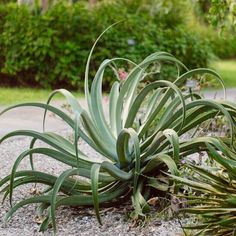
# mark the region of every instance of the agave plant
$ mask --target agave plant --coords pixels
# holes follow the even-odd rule
[[[159,192],[167,192],[173,185],[173,181],[163,181],[163,172],[178,176],[178,167],[182,158],[206,148],[206,143],[212,143],[212,138],[206,137],[195,138],[196,132],[184,139],[180,138],[207,121],[217,116],[225,116],[228,120],[232,136],[234,131],[234,118],[236,110],[234,106],[205,99],[195,93],[185,94],[180,90],[188,78],[206,73],[213,75],[223,84],[221,77],[212,70],[203,68],[190,70],[172,55],[164,52],[159,52],[151,54],[140,63],[136,64],[125,58],[106,59],[102,63],[89,87],[89,67],[92,54],[100,35],[93,47],[88,58],[85,75],[85,95],[88,106],[88,111],[83,109],[75,97],[68,90],[60,89],[53,92],[46,103],[26,103],[13,106],[4,110],[2,114],[13,108],[27,106],[32,106],[45,110],[44,124],[48,110],[64,120],[73,131],[73,141],[55,133],[20,130],[14,131],[1,138],[1,143],[9,138],[17,136],[27,136],[32,138],[29,148],[19,155],[15,161],[10,174],[0,181],[4,198],[9,197],[11,208],[5,217],[6,220],[10,219],[14,212],[22,206],[33,203],[39,203],[39,208],[42,213],[46,209],[48,213],[41,225],[41,230],[46,230],[50,221],[56,232],[56,223],[55,218],[56,208],[63,205],[76,206],[94,206],[97,218],[100,223],[99,206],[107,202],[118,203],[120,199],[131,199],[134,209],[132,216],[137,217],[142,216],[149,211],[148,199]],[[104,113],[102,82],[106,68],[111,67],[115,70],[115,64],[120,61],[127,62],[133,66],[124,81],[120,81],[119,77],[115,77],[114,82],[109,93],[109,114]],[[69,167],[58,176],[42,172],[34,168],[34,154],[42,154],[65,164]],[[155,73],[148,70],[155,63],[171,63],[177,70],[176,79],[173,83],[165,80],[158,80],[158,71],[154,82],[147,83],[141,90],[139,85],[144,81],[148,81],[148,75]],[[44,191],[38,196],[34,196],[23,200],[12,206],[12,198],[15,188],[29,183],[40,183],[46,186]],[[69,116],[62,110],[48,104],[57,93],[64,95],[73,112],[73,117]],[[91,154],[85,155],[78,144],[79,138],[85,141],[92,149],[103,157],[104,161],[94,160]],[[28,157],[33,170],[17,171],[18,167],[22,160]],[[227,139],[213,138],[222,142],[212,147],[215,151],[223,147],[228,150],[231,144]],[[35,143],[38,139],[47,145],[44,147],[35,147]],[[172,191],[178,191],[175,186]]]
[[[182,210],[182,211],[199,216],[202,222],[201,222],[196,225],[190,225],[185,227],[189,229],[196,229],[196,235],[204,234],[209,235],[223,236],[224,235],[236,235],[236,153],[234,149],[230,149],[220,140],[212,139],[211,142],[206,142],[206,152],[213,162],[211,166],[197,166],[190,163],[186,164],[185,170],[193,171],[194,174],[189,178],[185,178],[174,176],[177,181],[192,188],[195,192],[195,194],[183,197],[187,198],[188,208]]]

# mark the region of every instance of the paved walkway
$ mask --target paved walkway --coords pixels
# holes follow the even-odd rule
[[[42,124],[43,116],[44,112],[43,109],[31,107],[24,107],[20,108],[16,108],[7,112],[1,116],[0,117],[0,136],[1,136],[11,131],[16,130],[23,129],[27,129],[39,131],[42,131]],[[48,114],[46,125],[47,130],[54,131],[58,129],[63,129],[66,127],[62,121],[58,118],[53,116],[50,114]],[[3,106],[0,110],[4,110]]]
[[[208,90],[210,91],[205,91],[201,93],[204,95],[205,98],[207,98],[219,100],[224,98],[223,91],[224,90]],[[236,102],[236,88],[230,88],[226,89],[226,100],[232,102]]]
[[[0,117],[0,137],[9,132],[15,130],[24,129],[28,129],[38,131],[42,131],[43,109],[31,107],[24,107],[22,108],[17,108],[7,112]],[[60,118],[53,116],[49,113],[47,118],[46,127],[46,131],[55,131],[62,130],[68,128],[68,127]],[[207,91],[203,92],[204,97],[208,98],[223,99],[223,93],[221,90],[215,91]],[[236,88],[232,89],[227,89],[227,100],[232,102],[236,102]],[[62,107],[63,103],[62,101],[51,102],[58,107]],[[80,104],[86,108],[86,103],[85,99],[80,99]],[[4,107],[0,107],[0,111],[4,109]]]
[[[44,109],[40,108],[32,107],[18,107],[20,108],[15,108],[7,112],[0,116],[0,137],[12,131],[17,130],[23,130],[21,129],[32,130],[42,132],[43,128],[43,121]],[[58,117],[54,115],[50,112],[48,112],[46,122],[46,131],[61,131],[70,127]],[[63,108],[63,106],[67,102],[62,100],[60,101],[53,101],[49,104],[55,106],[58,108],[63,109],[63,111],[71,115],[67,109]],[[80,105],[87,110],[87,101],[83,98],[79,100]],[[108,115],[108,106],[104,106],[105,111]],[[7,107],[0,106],[0,112]],[[107,103],[107,99],[103,102]]]
[[[44,109],[33,107],[18,107],[20,108],[15,108],[7,112],[1,116],[0,117],[0,137],[5,134],[12,131],[22,129],[33,130],[41,132],[43,127],[43,121]],[[56,131],[61,130],[68,129],[68,125],[64,122],[58,117],[54,115],[50,112],[48,112],[46,122],[46,126],[45,126],[47,131]],[[58,101],[49,103],[59,108],[62,108],[65,103],[65,101]],[[85,99],[81,99],[80,102],[82,106],[86,108],[86,103]],[[0,107],[0,111],[1,111],[6,107]],[[66,109],[63,110],[68,113]]]

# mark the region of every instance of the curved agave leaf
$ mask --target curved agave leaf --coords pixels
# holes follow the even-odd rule
[[[93,203],[96,215],[97,218],[99,223],[102,224],[99,212],[99,207],[98,190],[98,179],[99,171],[101,166],[98,164],[94,164],[91,169],[91,175],[92,185],[92,189]]]
[[[179,138],[177,134],[174,130],[170,129],[167,129],[163,131],[163,133],[167,138],[168,140],[171,144],[173,148],[173,157],[175,161],[175,163],[179,163]]]
[[[68,91],[64,89],[58,89],[60,90],[55,90],[50,96],[48,99],[47,103],[48,105],[55,94],[59,93],[65,96],[69,105],[71,106],[72,110],[75,115],[74,126],[74,131],[78,130],[80,134],[81,138],[82,138],[93,147],[98,151],[110,158],[112,157],[116,159],[116,157],[114,153],[109,149],[101,142],[102,134],[99,135],[99,131],[90,119],[87,113],[80,105],[75,97]],[[86,137],[88,136],[78,127],[80,116],[84,120],[82,121],[89,124],[87,127],[90,129],[87,129],[91,138]],[[43,128],[45,125],[45,121],[46,117],[47,109],[45,109],[43,121]],[[77,143],[75,139],[76,146],[75,144],[75,150],[77,150]],[[101,148],[99,148],[95,146],[99,146]],[[76,133],[75,136],[77,137]]]
[[[183,64],[171,55],[167,53],[163,52],[157,52],[159,53],[154,53],[149,56],[141,63],[134,68],[128,75],[125,81],[123,86],[121,88],[117,102],[116,112],[117,122],[117,132],[119,133],[122,128],[122,120],[120,114],[122,114],[123,103],[125,99],[125,97],[128,93],[128,96],[132,96],[132,95],[131,91],[135,91],[132,88],[132,83],[134,87],[135,86],[137,81],[140,81],[143,75],[142,71],[146,69],[150,64],[156,61],[160,61],[165,60],[170,62],[175,63],[184,68],[187,69]]]
[[[109,111],[110,121],[111,131],[112,131],[114,136],[117,137],[117,133],[116,120],[116,112],[115,114],[116,109],[117,101],[119,93],[119,86],[120,86],[118,82],[116,81],[112,86],[110,93],[109,102]]]
[[[193,69],[179,76],[174,82],[177,86],[182,86],[186,79],[187,79],[198,74],[209,74],[214,76],[219,82],[222,86],[224,93],[224,100],[226,100],[226,90],[225,85],[223,80],[219,74],[213,70],[208,68],[196,68],[198,69]]]
[[[17,130],[19,131],[14,131],[7,134],[3,137],[1,138],[0,143],[1,143],[5,140],[11,137],[18,136],[27,136],[35,138],[42,141],[51,146],[65,153],[74,155],[75,153],[73,145],[67,140],[62,137],[60,138],[62,139],[58,140],[58,135],[50,133],[40,133],[35,131],[27,130]]]
[[[117,139],[117,146],[116,144],[117,149],[117,153],[119,160],[119,167],[122,168],[126,167],[131,163],[132,159],[130,149],[130,142],[134,145],[135,151],[135,155],[134,153],[135,159],[135,161],[139,161],[140,152],[139,149],[139,142],[137,134],[132,128],[127,128],[129,129],[123,129],[120,133]]]
[[[94,50],[97,44],[102,37],[108,30],[121,22],[123,21],[118,21],[120,22],[117,22],[113,24],[103,31],[95,41],[92,47],[88,56],[88,57],[85,70],[85,79],[84,86],[85,94],[87,101],[88,106],[91,107],[90,95],[89,88],[89,70],[91,58]]]
[[[155,127],[154,131],[150,134],[148,136],[143,142],[141,145],[141,150],[143,151],[147,149],[148,146],[150,150],[150,147],[154,145],[154,142],[158,142],[157,143],[159,147],[159,144],[162,140],[161,131],[162,131],[169,128],[173,128],[176,123],[180,125],[182,121],[182,117],[181,116],[182,112],[182,108],[178,109],[180,110],[175,111],[181,103],[181,102],[178,97],[175,97],[167,106],[168,108],[163,112],[162,113],[160,119],[159,119],[157,124]],[[185,126],[184,125],[183,129],[187,129],[185,127],[188,126],[189,122],[193,120],[192,119],[196,117],[196,113],[194,116],[190,121],[188,119],[191,113],[189,115],[189,110],[186,110]],[[186,100],[192,96],[190,95],[185,95],[184,98],[186,104]],[[200,99],[200,97],[194,94],[191,95],[196,99]],[[144,154],[144,156],[149,155],[150,155],[150,152]],[[200,122],[198,124],[194,124],[192,128],[197,126]],[[182,131],[178,134],[186,133]],[[189,129],[187,131],[191,129],[189,127]],[[160,111],[161,110],[157,111],[160,112]],[[157,138],[158,135],[158,140]]]
[[[26,205],[34,203],[50,203],[50,196],[34,196],[36,197],[29,198],[21,201],[12,207],[8,213],[4,216],[4,221],[8,221],[12,216],[14,213],[15,212],[20,208]]]
[[[157,155],[149,157],[146,161],[147,162],[142,170],[142,173],[146,173],[145,174],[152,171],[153,170],[157,169],[159,165],[165,163],[168,168],[173,175],[178,175],[179,172],[176,164],[174,160],[169,155],[163,154],[159,154],[161,155]]]
[[[131,126],[139,109],[144,98],[148,93],[151,90],[155,89],[160,86],[167,86],[174,90],[179,97],[182,103],[182,107],[183,111],[182,116],[182,125],[184,125],[185,117],[185,102],[182,94],[177,86],[176,86],[172,83],[168,81],[165,81],[161,80],[152,83],[146,86],[139,94],[135,100],[129,113],[129,117],[128,117],[126,122],[125,125],[126,128]],[[153,113],[151,117],[145,124],[144,124],[139,133],[140,138],[141,137],[149,126],[152,120]]]
[[[143,196],[141,192],[142,191],[143,183],[142,181],[141,181],[138,186],[132,197],[133,207],[134,205],[134,210],[131,214],[131,217],[134,218],[138,218],[140,216],[145,217],[145,213],[151,212],[150,211],[150,207],[147,202]]]
[[[10,204],[12,201],[12,195],[14,178],[16,170],[20,163],[23,159],[24,158],[30,154],[37,153],[46,155],[71,166],[74,167],[78,166],[74,156],[64,154],[52,149],[46,148],[34,148],[36,149],[32,149],[24,151],[16,160],[13,165],[11,174],[10,183]],[[83,157],[82,158],[80,161],[80,168],[81,168],[89,170],[91,167],[93,163],[93,162],[86,161]]]
[[[55,183],[52,191],[51,202],[51,214],[52,224],[54,232],[55,234],[56,230],[56,223],[55,214],[56,206],[57,194],[60,189],[61,186],[67,177],[74,175],[79,175],[79,170],[77,169],[69,169],[71,170],[67,170],[60,175],[57,179]]]
[[[115,144],[116,142],[115,137],[112,132],[106,121],[104,112],[103,108],[102,89],[102,81],[104,72],[107,66],[108,66],[118,60],[127,61],[132,64],[134,64],[133,62],[124,58],[112,58],[114,59],[106,60],[104,61],[99,68],[96,74],[92,83],[91,92],[91,101],[90,114],[94,123],[101,134],[105,140],[104,141],[109,144],[110,144],[110,148],[116,149],[115,148]]]
[[[57,179],[57,177],[46,174],[42,172],[38,172],[34,171],[34,175],[31,174],[31,176],[26,175],[22,178],[20,178],[16,179],[13,183],[13,189],[14,189],[22,185],[24,185],[30,183],[40,183],[46,185],[47,185],[52,189]],[[60,190],[65,194],[74,194],[78,195],[83,192],[84,193],[90,193],[91,191],[91,187],[86,181],[76,180],[77,181],[66,180],[64,184],[62,186]],[[2,201],[4,202],[6,198],[9,195],[10,191],[10,185],[8,185],[2,189],[1,192],[4,192],[4,196]],[[104,183],[98,187],[103,187]]]
[[[90,195],[72,195],[67,197],[61,198],[59,198],[57,202],[57,206],[65,205],[76,206],[92,206],[93,204],[93,197]],[[100,203],[104,203],[113,200],[111,199],[115,199],[123,195],[129,191],[129,186],[126,184],[128,183],[120,183],[119,185],[115,185],[114,187],[109,189],[109,191],[100,194],[99,197],[99,201]]]

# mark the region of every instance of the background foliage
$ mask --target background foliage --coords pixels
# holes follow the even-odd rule
[[[212,49],[215,55],[223,59],[228,58],[234,58],[236,54],[236,45],[235,28],[235,24],[236,4],[235,0],[228,0],[224,1],[220,0],[199,0],[195,2],[194,8],[195,16],[197,17],[197,21],[201,23],[201,32],[204,27],[205,29],[205,35],[210,41]]]
[[[101,0],[92,6],[86,1],[81,1],[70,3],[63,1],[59,1],[45,11],[35,5],[19,5],[2,1],[0,5],[0,67],[1,85],[10,85],[33,86],[45,88],[55,88],[59,87],[74,88],[83,88],[84,66],[90,48],[97,36],[109,25],[120,20],[125,20],[105,35],[102,41],[97,46],[96,51],[92,59],[91,75],[93,75],[98,66],[105,58],[118,57],[126,57],[134,61],[138,62],[151,53],[158,51],[166,51],[177,57],[190,68],[206,67],[213,55],[223,58],[233,58],[236,54],[236,39],[229,29],[225,30],[223,36],[210,26],[209,22],[213,17],[218,5],[210,1],[157,0],[153,1],[147,0],[127,0],[115,1]],[[175,73],[170,67],[164,67],[160,78],[171,80]],[[103,86],[108,87],[111,83],[111,77],[109,72]],[[128,70],[127,65],[117,65],[123,67]]]
[[[8,84],[34,85],[44,87],[68,87],[73,88],[82,87],[85,61],[89,50],[95,39],[106,27],[119,20],[125,21],[106,34],[102,41],[97,47],[92,61],[92,75],[102,59],[114,57],[126,57],[137,62],[141,61],[146,55],[158,51],[168,51],[176,56],[191,68],[206,66],[211,50],[208,39],[201,37],[200,33],[192,30],[187,25],[187,10],[188,4],[184,1],[171,0],[167,1],[147,1],[143,4],[139,1],[122,0],[118,2],[104,1],[91,8],[84,2],[80,2],[69,5],[65,3],[58,3],[43,14],[38,9],[33,10],[26,6],[18,6],[14,4],[8,4],[0,7],[0,62],[2,81]],[[169,69],[165,69],[164,78],[169,78],[172,74]],[[110,85],[110,79],[108,75],[104,85]]]

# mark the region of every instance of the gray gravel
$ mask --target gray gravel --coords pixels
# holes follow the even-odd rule
[[[154,218],[147,223],[145,227],[133,227],[131,222],[127,218],[125,212],[130,211],[130,206],[129,205],[123,206],[119,209],[114,208],[102,209],[102,217],[103,225],[101,226],[98,224],[94,215],[93,209],[72,208],[64,207],[57,210],[57,217],[58,235],[62,236],[67,235],[126,235],[163,235],[161,236],[183,235],[183,232],[177,220],[166,221]],[[35,205],[30,205],[18,210],[14,216],[9,222],[5,223],[1,219],[10,207],[7,201],[0,207],[0,236],[9,236],[14,235],[21,236],[44,235],[51,235],[51,230],[49,230],[44,234],[38,232],[38,227],[36,218]],[[22,137],[4,142],[1,146],[0,155],[0,176],[1,178],[8,174],[11,169],[13,163],[18,154],[28,147],[30,140],[31,139]],[[47,157],[38,155],[39,156],[35,156],[35,165],[37,170],[43,171],[47,171],[48,173],[57,174],[64,170],[66,166]],[[30,185],[20,187],[14,191],[14,195],[13,202],[16,202],[25,197],[30,195],[30,189],[34,186]],[[18,169],[30,169],[29,160],[25,158]],[[87,146],[82,143],[84,151],[90,152]],[[69,135],[68,129],[61,132],[65,135]],[[183,224],[188,222],[188,219],[183,219]],[[40,146],[43,144],[39,143],[36,145]]]

